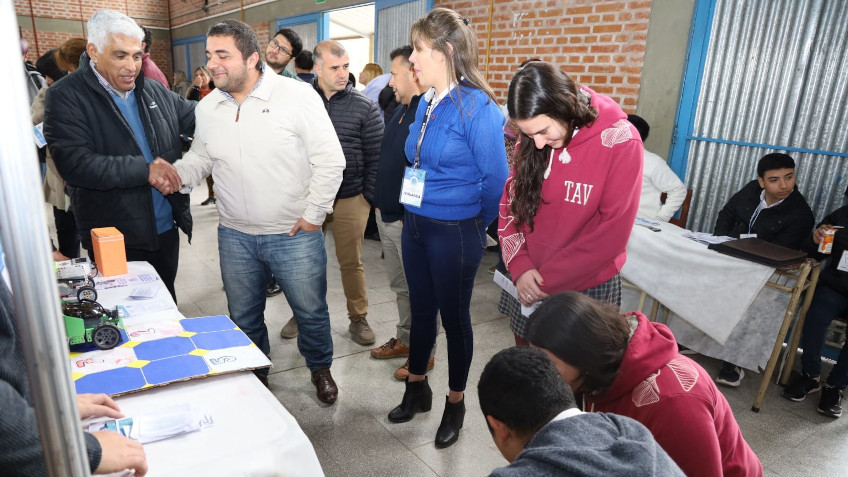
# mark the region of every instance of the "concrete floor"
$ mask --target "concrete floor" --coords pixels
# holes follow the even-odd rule
[[[313,444],[327,477],[484,476],[506,463],[491,440],[477,401],[476,384],[484,365],[495,352],[514,344],[507,319],[495,309],[500,291],[486,270],[497,262],[496,254],[486,253],[477,276],[472,303],[475,350],[466,397],[467,415],[459,441],[449,449],[437,450],[433,443],[444,405],[441,396],[447,393],[446,349],[444,335],[440,333],[435,368],[428,375],[435,394],[433,410],[403,424],[390,424],[386,414],[401,401],[403,385],[391,376],[403,359],[381,360],[371,359],[369,349],[350,341],[345,301],[331,238],[328,238],[328,300],[334,344],[333,375],[339,387],[339,400],[330,407],[318,402],[304,360],[298,353],[295,342],[279,338],[279,330],[292,314],[283,295],[268,299],[265,314],[271,340],[271,359],[270,390],[294,416]],[[747,376],[740,388],[720,388],[730,402],[744,436],[763,463],[767,476],[807,476],[848,475],[848,416],[834,421],[816,413],[818,394],[799,404],[780,398],[780,388],[772,383],[760,413],[749,410],[759,383],[759,375]],[[181,233],[182,247],[176,286],[180,311],[187,317],[228,314],[219,267],[216,230],[218,218],[215,206],[199,206],[206,195],[205,186],[192,193],[194,234],[191,246]],[[369,322],[377,334],[378,346],[395,335],[397,312],[384,270],[379,242],[365,240],[363,256],[369,293]],[[714,375],[721,363],[699,355],[693,357]],[[639,296],[625,289],[624,310],[637,305]]]

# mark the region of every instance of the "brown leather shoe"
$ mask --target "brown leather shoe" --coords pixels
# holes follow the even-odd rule
[[[338,388],[331,375],[329,367],[312,371],[311,376],[311,382],[315,385],[318,399],[322,402],[329,404],[335,403],[338,393]]]
[[[394,377],[399,380],[404,381],[409,375],[409,360],[407,359],[403,365],[399,368],[398,368],[394,374]],[[434,357],[430,359],[427,365],[427,371],[432,370],[434,366]]]
[[[379,359],[386,359],[400,357],[409,357],[409,348],[396,338],[391,338],[390,340],[381,346],[370,351],[372,357]]]

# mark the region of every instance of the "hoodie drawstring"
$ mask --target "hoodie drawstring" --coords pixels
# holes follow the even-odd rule
[[[544,179],[547,179],[549,176],[551,171],[553,158],[555,151],[552,147],[551,151],[548,164],[543,176]]]

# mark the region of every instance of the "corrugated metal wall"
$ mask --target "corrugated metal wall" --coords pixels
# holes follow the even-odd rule
[[[302,41],[304,51],[312,51],[312,50],[318,42],[318,28],[317,23],[311,21],[310,23],[306,23],[284,26],[295,31]],[[289,63],[286,68],[290,73],[296,73],[294,66],[294,60],[292,59]],[[272,36],[278,29],[271,33]]]
[[[409,2],[377,10],[377,41],[375,62],[381,66],[386,73],[390,70],[391,64],[389,53],[396,48],[408,44],[410,27],[414,21],[426,14],[426,0],[414,0]]]
[[[842,204],[848,176],[848,158],[835,155],[848,153],[848,0],[717,0],[690,142],[687,164],[686,182],[694,191],[688,228],[700,231],[712,231],[719,210],[732,194],[756,176],[756,163],[762,155],[789,147],[823,152],[788,152],[796,160],[797,184],[818,219]],[[715,141],[728,141],[755,145],[728,144]]]
[[[293,25],[289,25],[286,27],[295,31],[300,38],[303,44],[303,49],[311,51],[318,42],[318,26],[314,21],[309,23],[305,23]]]

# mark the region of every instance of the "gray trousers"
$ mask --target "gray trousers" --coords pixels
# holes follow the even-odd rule
[[[380,210],[375,210],[377,224],[384,256],[384,264],[389,280],[391,290],[395,293],[399,320],[397,326],[396,338],[408,346],[410,336],[411,316],[409,292],[403,267],[401,244],[401,236],[403,224],[400,220],[387,223],[383,221]]]
[[[390,289],[395,292],[399,318],[397,326],[396,338],[408,347],[410,340],[411,312],[408,287],[403,267],[401,239],[403,225],[401,220],[389,223],[383,222],[379,208],[374,210],[385,261],[384,265],[390,282]],[[430,356],[432,360],[435,353],[436,344],[434,345]]]

